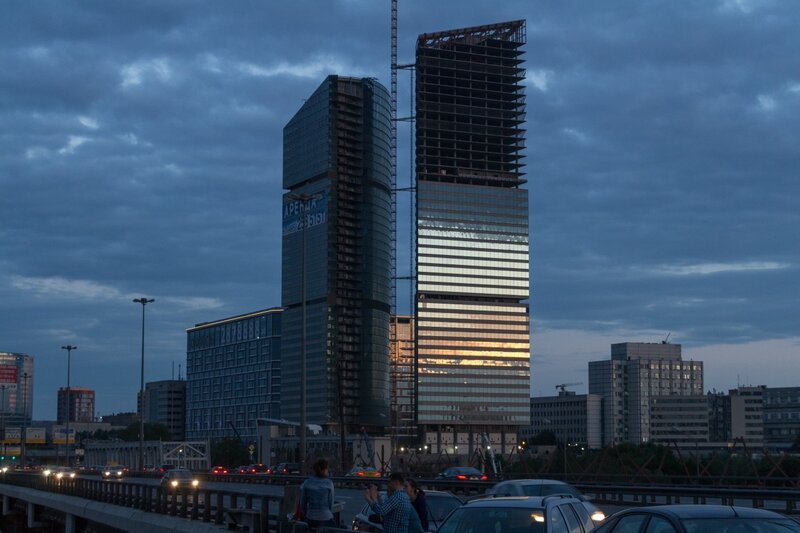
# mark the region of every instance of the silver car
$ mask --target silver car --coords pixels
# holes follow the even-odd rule
[[[511,480],[498,483],[486,491],[486,495],[495,497],[504,496],[546,496],[564,494],[572,496],[582,501],[584,507],[595,524],[600,524],[605,520],[606,516],[603,512],[588,500],[583,494],[570,484],[558,480],[542,479],[522,479],[518,480]]]

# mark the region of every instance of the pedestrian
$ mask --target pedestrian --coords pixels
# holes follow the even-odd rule
[[[424,533],[419,519],[404,488],[404,480],[402,475],[398,473],[392,473],[389,478],[389,482],[387,486],[387,496],[381,499],[378,495],[377,486],[371,485],[364,493],[365,499],[369,503],[371,510],[383,518],[383,533]]]
[[[300,487],[300,504],[305,520],[309,527],[326,526],[336,526],[332,509],[334,498],[334,486],[328,475],[328,462],[324,459],[318,459],[313,466],[314,474],[305,480]]]
[[[425,493],[418,485],[414,479],[408,478],[405,482],[404,488],[410,499],[413,507],[417,514],[423,530],[428,531],[429,524],[428,521],[428,511]]]

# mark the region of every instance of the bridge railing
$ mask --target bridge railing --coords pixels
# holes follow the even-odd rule
[[[243,494],[237,491],[213,489],[200,486],[196,489],[181,488],[173,489],[150,484],[127,481],[123,483],[92,477],[58,478],[37,473],[7,473],[0,479],[2,483],[82,498],[136,509],[148,512],[174,516],[222,525],[237,517],[250,514],[250,519],[258,521],[260,532],[277,531],[280,518],[279,512],[283,496]]]

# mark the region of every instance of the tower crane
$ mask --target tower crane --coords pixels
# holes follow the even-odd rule
[[[574,383],[569,383],[559,384],[555,386],[556,389],[560,389],[561,394],[562,393],[566,392],[566,387],[571,386],[583,385],[583,382],[572,382]]]

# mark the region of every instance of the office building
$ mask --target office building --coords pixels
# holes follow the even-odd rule
[[[416,375],[414,335],[415,331],[415,321],[411,315],[392,316],[390,338],[390,376],[391,386],[390,401],[391,423],[391,434],[394,446],[406,446],[415,444],[418,436],[415,418],[416,409]]]
[[[282,342],[282,416],[295,423],[301,419],[301,381],[306,383],[306,421],[333,431],[366,431],[384,433],[390,425],[389,396],[390,391],[389,346],[391,299],[391,235],[390,100],[385,88],[372,79],[328,76],[284,128],[283,188],[287,190],[283,200],[282,305],[285,309]],[[304,337],[306,373],[300,376]],[[304,313],[306,318],[305,335],[302,335]]]
[[[682,395],[654,396],[650,398],[650,441],[667,445],[678,444],[682,445],[707,443],[709,439],[709,403],[707,395]]]
[[[731,436],[733,440],[739,439],[749,448],[764,448],[764,397],[766,386],[761,386],[743,386],[730,390]]]
[[[603,396],[603,444],[614,444],[623,442],[642,443],[650,441],[650,414],[651,398],[671,395],[698,396],[703,394],[703,363],[698,361],[682,361],[681,344],[657,343],[620,343],[611,345],[611,359],[589,362],[589,393]]]
[[[416,290],[418,379],[417,420],[425,442],[433,450],[470,450],[482,442],[505,454],[513,451],[519,429],[530,424],[529,243],[528,197],[523,171],[525,105],[523,55],[525,21],[512,22],[419,35],[416,50]]]
[[[67,388],[59,388],[57,396],[57,420],[59,424],[65,424],[68,418],[70,423],[89,423],[95,421],[95,391],[91,389],[80,387],[70,387],[68,391]]]
[[[256,419],[261,418],[280,418],[281,375],[280,371],[282,311],[279,307],[198,324],[187,330],[186,409],[186,439],[191,440],[205,440],[216,441],[229,437],[239,437],[249,442],[255,441],[257,433]]]
[[[800,436],[800,387],[781,387],[773,388],[769,387],[764,390],[763,397],[763,417],[765,445],[772,448],[786,449],[799,442]]]
[[[545,432],[552,432],[559,443],[574,446],[579,446],[594,449],[602,447],[602,397],[595,394],[585,394],[579,395],[569,391],[562,391],[556,396],[530,398],[530,405],[531,427],[525,434],[529,439]]]
[[[728,394],[714,390],[707,393],[707,397],[709,417],[709,442],[726,443],[732,441],[731,418],[731,400]]]
[[[185,440],[186,412],[186,380],[163,380],[145,384],[144,405],[144,423],[162,424],[168,428],[171,440]]]
[[[18,427],[30,424],[32,414],[33,396],[33,373],[34,357],[25,354],[0,351],[0,409],[6,426]]]

